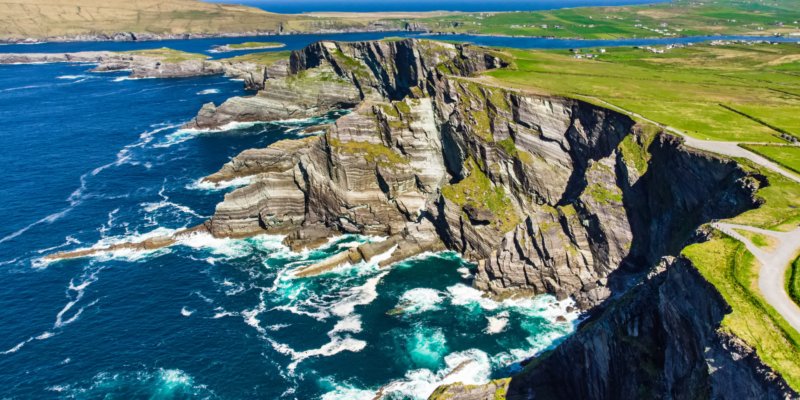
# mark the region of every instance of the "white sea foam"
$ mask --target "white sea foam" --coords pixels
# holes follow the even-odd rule
[[[284,328],[291,326],[287,324],[276,324],[274,325],[269,326],[265,329],[267,329],[271,331],[277,331]]]
[[[488,325],[484,332],[488,334],[496,334],[504,331],[508,323],[508,318],[496,317],[486,317],[488,321]]]
[[[407,291],[402,295],[398,307],[402,307],[406,314],[417,314],[440,309],[439,305],[443,300],[443,293],[433,289],[425,288],[416,288]]]
[[[197,93],[198,95],[215,94],[220,93],[220,90],[218,89],[207,89]]]
[[[360,333],[362,330],[362,323],[359,315],[349,315],[337,322],[333,329],[328,334],[334,334],[342,332]]]
[[[204,181],[204,177],[199,179],[186,186],[186,189],[195,190],[203,190],[212,191],[225,190],[231,188],[241,187],[250,184],[255,175],[240,177],[228,181],[212,182]]]
[[[85,78],[88,76],[84,75],[63,75],[65,76],[60,76],[56,78],[58,79],[62,79],[73,80],[78,79]]]
[[[347,289],[342,292],[344,298],[333,305],[330,310],[333,315],[343,317],[352,314],[356,306],[369,304],[378,297],[377,288],[379,281],[390,272],[386,271],[375,276],[367,280],[365,284],[361,286]]]
[[[55,336],[55,334],[51,332],[47,331],[38,336],[34,338],[38,340],[44,340],[49,338]]]
[[[192,315],[194,312],[194,310],[187,310],[186,307],[184,307],[181,309],[181,313],[182,315],[187,317]]]
[[[462,284],[457,284],[446,288],[451,297],[451,302],[453,305],[464,306],[478,306],[484,310],[492,310],[497,309],[500,305],[498,302],[484,297],[484,293],[478,290]]]
[[[54,386],[49,387],[45,390],[52,391],[59,392],[59,393],[69,389],[71,387],[68,385],[56,385]]]
[[[163,199],[162,201],[153,203],[153,202],[144,203],[140,204],[146,212],[152,212],[164,208],[172,208],[176,209],[181,212],[192,215],[196,217],[204,219],[209,217],[200,215],[195,212],[189,207],[174,203],[169,201],[169,197],[164,194],[165,186],[162,186],[162,189],[158,192],[159,196]]]
[[[0,354],[6,355],[9,354],[14,353],[21,349],[26,343],[27,343],[34,339],[32,337],[27,340],[21,342],[14,347],[6,351],[0,352]]]

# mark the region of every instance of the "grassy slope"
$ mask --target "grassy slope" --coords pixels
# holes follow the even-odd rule
[[[292,53],[288,50],[276,51],[252,53],[234,57],[220,60],[220,61],[239,62],[252,62],[258,64],[269,66],[280,60],[288,60],[291,54]]]
[[[134,55],[159,58],[166,62],[179,62],[191,60],[204,60],[208,58],[208,56],[201,54],[184,52],[167,48],[161,48],[159,49],[149,49],[143,50],[123,51],[118,53],[130,54]]]
[[[733,229],[744,237],[749,240],[755,245],[761,249],[770,252],[774,251],[780,243],[780,240],[763,234],[745,230],[739,229]]]
[[[800,174],[800,147],[788,146],[763,146],[749,145],[745,147],[749,150],[759,154],[799,174]]]
[[[771,35],[775,32],[785,34],[799,32],[793,21],[800,20],[800,3],[794,0],[781,0],[752,4],[756,2],[710,2],[690,4],[687,0],[652,5],[617,7],[598,7],[512,13],[497,13],[492,16],[476,13],[425,18],[418,21],[427,22],[433,30],[439,31],[520,36],[544,36],[562,38],[607,39],[642,37],[673,37],[664,35],[662,24],[666,24],[667,33],[673,33],[677,36],[690,36],[720,34],[739,35]],[[663,31],[656,32],[635,26],[639,24]],[[784,22],[785,27],[778,27],[774,21]],[[521,26],[512,28],[512,24]]]
[[[800,131],[800,96],[791,93],[800,91],[800,45],[793,43],[777,45],[763,44],[748,46],[741,45],[715,46],[700,44],[684,48],[667,50],[662,54],[655,54],[643,49],[628,47],[608,48],[604,54],[597,49],[582,49],[582,53],[597,54],[597,59],[574,59],[567,50],[508,50],[516,59],[517,70],[497,70],[486,74],[498,84],[552,94],[592,96],[683,131],[696,138],[713,140],[786,143],[780,136],[782,132]]]
[[[283,43],[271,42],[247,42],[239,44],[231,44],[227,46],[234,49],[246,49],[262,47],[280,47],[285,45]]]
[[[760,264],[745,248],[741,243],[718,232],[715,238],[705,243],[691,245],[684,249],[682,254],[689,258],[708,281],[713,284],[732,308],[732,312],[723,319],[720,329],[734,334],[756,349],[760,358],[774,369],[782,374],[791,387],[796,389],[800,387],[800,334],[793,330],[773,308],[767,304],[757,285]]]
[[[329,28],[362,27],[379,18],[315,18],[305,15],[290,15],[270,13],[257,8],[228,4],[216,4],[193,0],[145,0],[123,1],[81,0],[0,0],[0,37],[39,38],[54,36],[102,33],[130,32],[162,34],[236,32],[263,30],[276,30],[283,26],[284,30],[311,31],[324,27]]]

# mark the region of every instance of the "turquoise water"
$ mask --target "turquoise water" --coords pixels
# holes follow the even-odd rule
[[[240,82],[221,77],[127,80],[124,72],[88,73],[89,65],[53,64],[0,66],[0,133],[2,173],[0,205],[5,217],[0,229],[0,398],[161,399],[204,398],[331,399],[371,399],[381,387],[395,399],[423,399],[442,382],[480,383],[515,372],[520,362],[572,333],[577,315],[564,312],[568,304],[549,297],[498,303],[484,298],[468,285],[472,265],[450,252],[426,254],[382,270],[372,263],[343,267],[317,278],[292,279],[287,271],[379,237],[343,236],[314,251],[293,253],[281,244],[281,236],[261,236],[244,240],[215,239],[207,235],[193,236],[169,248],[146,252],[119,251],[80,259],[47,263],[41,257],[52,252],[135,241],[197,225],[212,215],[226,193],[248,182],[244,178],[215,188],[198,182],[243,150],[299,137],[304,127],[339,118],[343,111],[312,120],[239,125],[227,131],[208,132],[179,129],[208,100],[219,104],[229,97],[249,94]],[[466,360],[475,361],[445,379],[447,374]],[[184,41],[193,46],[211,47],[201,41]],[[398,306],[405,310],[400,315],[386,315]],[[568,322],[555,322],[558,315],[567,315]]]

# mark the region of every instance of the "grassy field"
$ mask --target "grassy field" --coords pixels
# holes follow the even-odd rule
[[[435,16],[416,20],[427,23],[433,31],[519,36],[539,36],[561,38],[606,39],[657,37],[702,36],[718,34],[735,35],[772,35],[776,33],[786,35],[797,32],[798,25],[793,22],[800,19],[800,3],[794,0],[775,0],[767,2],[695,2],[682,0],[665,3],[637,6],[615,7],[591,7],[545,11],[498,13],[465,13],[457,15]]]
[[[746,159],[735,159],[743,168],[766,177],[770,185],[760,187],[756,195],[764,201],[759,207],[748,211],[726,221],[735,224],[739,224],[781,231],[789,231],[794,229],[800,221],[800,184],[768,169],[761,167]]]
[[[119,53],[130,54],[140,56],[159,58],[166,62],[179,62],[191,60],[204,60],[208,58],[208,56],[203,54],[191,53],[165,48],[161,48],[159,49],[154,49],[138,50],[118,52]]]
[[[786,143],[781,134],[800,132],[800,97],[792,92],[800,93],[800,72],[793,72],[794,65],[800,66],[800,47],[797,43],[774,45],[768,43],[749,45],[737,44],[713,46],[706,42],[680,48],[656,47],[665,53],[654,53],[645,48],[624,47],[579,49],[581,55],[592,55],[591,59],[577,58],[568,50],[528,50],[506,49],[514,57],[517,68],[491,71],[485,74],[491,83],[537,92],[578,97],[591,96],[681,131],[695,138],[721,141]]]
[[[220,61],[235,62],[250,62],[267,66],[271,65],[280,60],[289,60],[292,51],[286,50],[284,51],[279,51],[265,52],[253,53],[220,60]]]
[[[800,336],[766,301],[758,288],[758,271],[762,267],[752,254],[747,251],[743,244],[719,232],[715,232],[715,236],[711,241],[690,245],[681,254],[690,259],[707,280],[717,288],[725,300],[732,308],[732,312],[723,319],[720,329],[734,334],[756,350],[761,360],[780,373],[792,388],[800,389]]]
[[[767,146],[747,145],[745,148],[761,155],[768,159],[781,165],[799,174],[800,174],[800,147],[790,146]]]
[[[56,36],[71,36],[89,34],[110,34],[121,32],[164,34],[277,31],[313,32],[325,29],[364,28],[374,21],[382,19],[386,15],[328,17],[322,16],[275,14],[257,8],[231,4],[220,4],[191,0],[144,0],[111,2],[98,0],[0,0],[0,38],[42,38]],[[384,22],[398,29],[405,28],[405,22],[397,20]],[[431,14],[419,14],[423,17]]]
[[[762,250],[769,252],[774,251],[780,243],[780,240],[763,234],[740,229],[735,229],[733,230],[740,234]]]
[[[266,47],[282,47],[286,45],[282,43],[272,42],[246,42],[239,44],[231,44],[227,46],[233,49],[246,49]]]

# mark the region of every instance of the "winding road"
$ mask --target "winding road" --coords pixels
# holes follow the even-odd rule
[[[777,232],[741,225],[737,225],[719,222],[712,225],[716,228],[744,243],[749,251],[763,264],[759,274],[759,288],[767,302],[775,308],[794,329],[800,332],[800,307],[790,299],[784,287],[784,275],[785,269],[794,259],[800,248],[800,227],[790,232]],[[756,246],[742,235],[735,231],[733,228],[759,233],[779,239],[780,243],[774,251],[770,252],[765,251]]]
[[[767,301],[796,330],[800,333],[800,307],[789,298],[784,285],[784,276],[785,270],[794,259],[800,251],[800,227],[790,232],[778,232],[741,225],[722,223],[715,223],[714,226],[745,244],[749,251],[763,264],[759,274],[759,288]],[[775,163],[767,159],[738,146],[741,142],[727,142],[702,140],[690,137],[676,129],[651,120],[641,115],[619,107],[595,97],[576,95],[604,105],[610,108],[658,126],[672,133],[682,137],[686,146],[726,156],[746,158],[783,176],[800,183],[800,177],[783,169]],[[764,234],[780,240],[778,247],[772,253],[762,250],[738,233],[733,230],[733,228]],[[520,93],[532,93],[519,89],[501,85],[488,76],[482,76],[466,79],[482,84]]]

